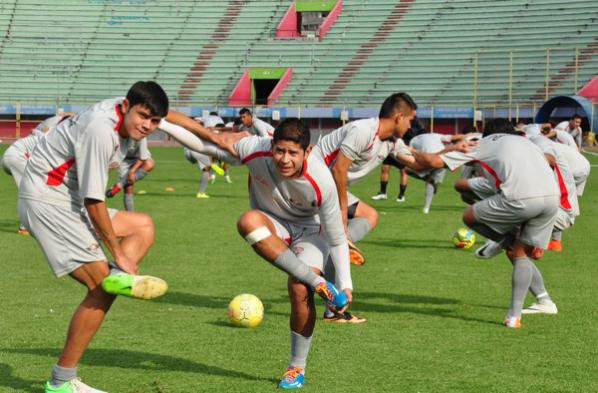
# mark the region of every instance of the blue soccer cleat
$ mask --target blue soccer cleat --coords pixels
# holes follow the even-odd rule
[[[289,367],[283,375],[283,377],[279,383],[277,388],[290,390],[293,389],[301,389],[304,385],[304,369],[297,367]]]
[[[346,306],[348,302],[348,299],[344,292],[340,292],[331,282],[325,281],[327,282],[318,284],[315,288],[315,292],[319,295],[331,305],[335,307],[338,311],[339,310]]]

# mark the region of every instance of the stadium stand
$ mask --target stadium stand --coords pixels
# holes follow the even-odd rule
[[[227,105],[228,96],[246,69],[252,67],[293,67],[293,78],[276,105],[286,106],[373,107],[389,94],[398,90],[409,91],[423,106],[462,105],[473,106],[540,103],[548,96],[574,93],[593,77],[598,66],[598,9],[594,1],[520,0],[489,1],[475,0],[395,0],[343,0],[342,14],[323,39],[275,39],[276,27],[290,5],[290,0],[247,1],[183,0],[172,2],[153,0],[68,0],[58,3],[52,0],[3,0],[0,4],[0,103],[85,103],[122,93],[133,81],[151,78],[161,83],[177,105]]]

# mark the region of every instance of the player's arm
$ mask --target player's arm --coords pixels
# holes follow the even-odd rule
[[[95,229],[103,243],[114,258],[116,263],[121,270],[131,274],[137,274],[138,270],[137,265],[125,255],[115,233],[104,201],[88,198],[84,198],[84,205],[88,213],[90,219]]]
[[[184,128],[204,140],[212,143],[234,154],[233,144],[239,139],[249,134],[243,133],[216,133],[206,128],[194,120],[179,112],[173,111],[169,111],[165,119],[166,121]]]
[[[347,232],[348,218],[348,195],[347,197],[348,189],[348,170],[352,163],[352,161],[341,152],[339,152],[334,165],[331,171],[337,190],[341,213],[341,216],[345,232]]]
[[[445,164],[438,153],[427,153],[416,150],[413,150],[412,153],[415,158],[416,164],[420,166],[423,169],[427,169],[431,168],[438,169],[445,168]]]
[[[131,167],[128,172],[127,175],[127,183],[131,185],[135,183],[135,175],[138,169],[140,169],[143,165],[145,161],[145,160],[138,159]]]

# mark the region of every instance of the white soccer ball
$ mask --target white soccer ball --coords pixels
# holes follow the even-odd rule
[[[241,327],[253,328],[258,326],[261,322],[263,318],[264,310],[263,304],[257,296],[250,294],[240,294],[233,298],[229,304],[228,309],[228,315],[233,325]]]

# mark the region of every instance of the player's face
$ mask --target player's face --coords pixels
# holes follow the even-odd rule
[[[581,123],[581,119],[577,118],[576,118],[570,121],[570,128],[575,128],[580,127]]]
[[[124,136],[136,140],[140,140],[146,137],[156,130],[162,118],[152,114],[149,108],[140,104],[131,107],[125,99],[122,106],[122,109],[124,117],[120,132]]]
[[[415,109],[409,113],[403,113],[403,111],[398,111],[395,118],[395,127],[394,136],[399,138],[403,136],[411,127],[411,121],[415,118],[416,114]]]
[[[303,150],[299,144],[292,141],[281,140],[274,144],[272,148],[273,160],[280,174],[285,177],[291,178],[299,175],[303,168],[304,159],[305,159],[311,149],[311,145],[307,150]]]
[[[240,116],[241,121],[245,127],[251,127],[253,122],[252,115],[248,113],[244,113]]]

